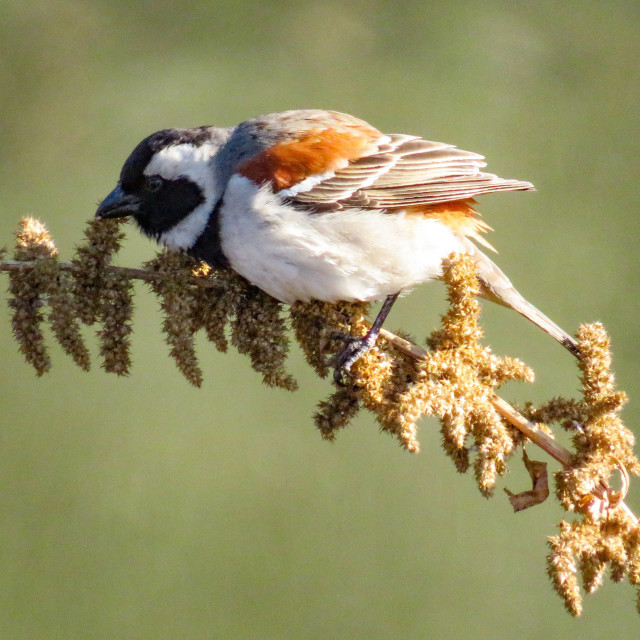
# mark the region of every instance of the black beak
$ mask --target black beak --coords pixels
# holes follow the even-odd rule
[[[100,204],[96,212],[95,216],[99,218],[118,218],[133,215],[139,212],[141,203],[139,199],[135,196],[124,193],[119,184]]]

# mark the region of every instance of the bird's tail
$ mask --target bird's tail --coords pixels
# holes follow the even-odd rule
[[[477,273],[481,287],[481,295],[485,298],[514,310],[535,324],[558,341],[576,357],[581,358],[581,352],[575,339],[571,336],[524,298],[515,288],[509,279],[491,259],[483,253],[473,244],[465,238],[465,248],[467,252],[477,265]]]

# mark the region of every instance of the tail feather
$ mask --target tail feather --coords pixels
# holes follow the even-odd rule
[[[481,287],[481,295],[485,298],[514,310],[535,324],[554,338],[579,359],[582,355],[578,345],[575,339],[523,297],[515,288],[508,278],[497,265],[469,241],[465,239],[466,251],[476,263]]]

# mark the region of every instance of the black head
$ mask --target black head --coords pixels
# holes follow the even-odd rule
[[[208,214],[212,211],[219,196],[212,159],[224,141],[223,130],[210,127],[201,127],[194,129],[170,129],[159,131],[147,137],[138,144],[127,159],[122,168],[118,185],[100,204],[96,213],[96,217],[107,218],[132,216],[145,234],[165,244],[179,248],[190,248],[206,226]]]

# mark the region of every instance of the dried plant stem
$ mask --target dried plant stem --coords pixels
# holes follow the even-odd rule
[[[566,468],[571,468],[575,463],[573,453],[560,445],[530,421],[523,416],[512,406],[495,393],[491,399],[491,403],[501,416],[526,436],[535,444]],[[389,331],[382,329],[380,334],[386,340],[408,356],[418,361],[427,357],[427,351],[419,346]],[[628,506],[623,501],[619,505],[637,526],[638,519]],[[608,491],[608,486],[604,485],[603,489]]]
[[[567,449],[560,445],[530,421],[523,416],[505,400],[494,394],[491,400],[492,405],[501,416],[538,446],[566,468],[571,468],[574,463],[574,455]],[[119,267],[109,265],[104,268],[105,272],[128,278],[141,280],[147,282],[153,282],[165,278],[164,274],[147,269]],[[394,334],[382,328],[381,335],[398,349],[416,361],[426,358],[428,352],[419,346]],[[23,262],[15,260],[2,260],[0,264],[0,271],[15,272],[36,268],[38,261]],[[80,270],[77,265],[70,263],[58,263],[57,267],[60,271],[73,272]],[[193,277],[193,283],[202,287],[216,286],[211,280],[199,277]],[[623,501],[619,506],[631,517],[634,523],[638,525],[638,519]],[[607,490],[606,486],[602,488]]]
[[[132,279],[136,279],[147,282],[154,282],[165,278],[164,274],[160,274],[147,269],[122,267],[109,265],[103,268],[106,273],[113,274]],[[15,272],[36,268],[38,261],[22,262],[14,260],[4,260],[0,262],[0,271]],[[56,266],[60,271],[73,273],[74,272],[80,272],[83,268],[71,263],[58,263]],[[192,282],[198,286],[207,287],[213,286],[206,279],[194,277]]]
[[[511,424],[552,457],[566,467],[571,467],[574,463],[574,456],[569,450],[563,447],[541,430],[533,423],[525,418],[506,401],[494,394],[491,401],[495,409]],[[416,360],[427,358],[427,351],[420,347],[382,328],[380,333],[385,339],[401,351]]]
[[[570,467],[574,462],[572,453],[557,443],[534,424],[525,418],[508,403],[495,394],[491,400],[494,407],[505,419],[556,460],[566,467]],[[424,359],[427,355],[426,350],[415,344],[382,328],[381,334],[384,338],[405,354],[418,361]],[[134,279],[151,282],[164,278],[163,274],[146,269],[106,266],[105,271]],[[21,271],[37,267],[37,261],[23,262],[12,260],[0,261],[0,271]],[[56,266],[62,271],[74,272],[78,270],[77,266],[71,263],[60,263]],[[211,281],[204,278],[194,277],[193,283],[203,287],[211,286]]]
[[[569,450],[563,447],[541,430],[533,423],[525,418],[508,403],[505,400],[494,394],[491,401],[496,410],[511,424],[519,430],[533,442],[565,467],[571,467],[574,463],[574,456]]]

